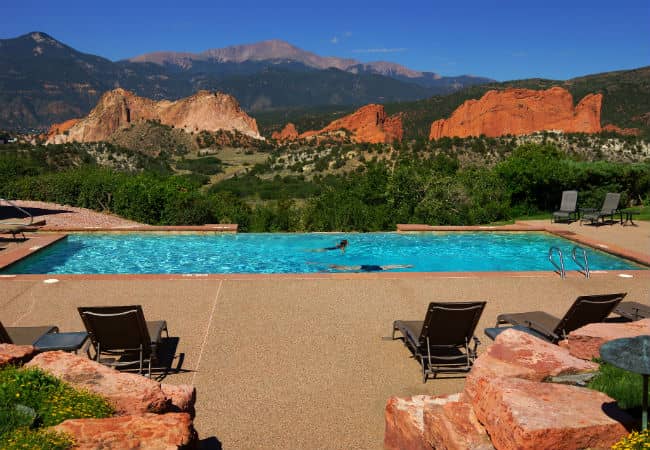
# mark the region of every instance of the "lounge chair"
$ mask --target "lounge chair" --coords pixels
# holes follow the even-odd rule
[[[636,302],[621,302],[614,310],[614,312],[622,317],[631,321],[642,320],[640,319],[650,318],[650,305],[646,305]]]
[[[588,220],[593,224],[597,224],[600,219],[604,225],[605,221],[605,218],[609,217],[614,222],[614,214],[620,214],[619,205],[621,194],[619,193],[607,193],[602,206],[600,210],[594,209],[581,209],[581,213],[582,215],[580,223]]]
[[[520,328],[529,328],[533,334],[539,337],[545,337],[548,341],[556,343],[565,338],[570,332],[590,323],[602,322],[614,309],[626,295],[625,293],[579,296],[564,316],[560,319],[545,312],[541,311],[507,314],[502,314],[497,317],[496,329],[505,324],[510,324]],[[486,334],[491,337],[496,334],[488,332],[495,329],[486,329]]]
[[[78,309],[95,351],[94,359],[99,362],[117,368],[139,364],[139,373],[143,374],[144,362],[148,363],[148,374],[151,378],[152,360],[156,360],[158,347],[161,341],[163,331],[168,335],[166,321],[146,321],[140,304],[130,306],[80,307]],[[137,356],[137,360],[132,359]]]
[[[24,233],[28,228],[28,225],[15,224],[11,223],[4,223],[0,222],[0,234],[12,234],[12,239],[16,241],[16,235],[20,234],[23,240],[26,240]]]
[[[572,220],[576,220],[578,215],[577,207],[577,203],[578,191],[563,191],[560,208],[558,211],[553,212],[552,218],[552,222],[565,221],[569,222]]]
[[[34,345],[43,335],[50,333],[57,333],[59,330],[57,326],[41,326],[19,327],[4,327],[0,321],[0,343],[19,345]]]
[[[399,330],[403,337],[405,344],[410,347],[422,365],[423,383],[431,375],[435,378],[439,372],[465,372],[470,370],[476,356],[476,350],[480,342],[474,332],[485,306],[485,301],[476,302],[433,302],[429,304],[424,321],[406,321],[398,320],[393,323],[392,339],[395,339],[395,331]]]

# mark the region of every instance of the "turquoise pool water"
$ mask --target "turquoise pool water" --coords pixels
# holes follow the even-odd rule
[[[96,274],[157,273],[291,273],[380,271],[379,267],[388,265],[409,266],[387,269],[393,271],[437,272],[487,271],[543,271],[554,270],[547,259],[550,246],[560,247],[565,255],[567,271],[577,269],[570,257],[573,242],[545,233],[454,232],[401,234],[397,233],[281,234],[158,235],[150,234],[71,234],[65,239],[20,261],[0,273],[7,274]],[[644,267],[606,253],[587,248],[591,270],[640,269]],[[348,239],[349,245],[345,253],[338,250],[317,250],[335,246],[341,239]]]

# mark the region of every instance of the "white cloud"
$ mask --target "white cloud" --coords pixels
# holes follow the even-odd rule
[[[399,48],[377,48],[357,49],[351,51],[354,53],[397,53],[404,52],[408,50],[409,49],[401,47]]]
[[[331,38],[330,41],[333,44],[338,44],[339,40],[340,39],[336,36],[335,36]]]
[[[352,36],[352,32],[348,31],[342,33],[338,33],[332,37],[329,41],[333,44],[337,44],[346,40]]]

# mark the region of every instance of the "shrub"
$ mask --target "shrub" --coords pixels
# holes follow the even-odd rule
[[[79,418],[102,418],[111,416],[114,411],[105,399],[89,392],[77,390],[58,379],[37,369],[22,369],[9,366],[0,369],[0,448],[29,448],[58,449],[70,448],[72,441],[64,435],[40,430],[39,428],[58,424],[68,419]]]
[[[606,363],[602,363],[599,368],[598,374],[590,381],[589,386],[590,388],[604,393],[616,400],[619,407],[623,409],[628,409],[640,406],[642,405],[642,375],[623,370]]]
[[[650,429],[645,430],[640,432],[635,431],[628,435],[624,437],[619,441],[612,446],[612,450],[641,450],[646,449],[650,447]]]

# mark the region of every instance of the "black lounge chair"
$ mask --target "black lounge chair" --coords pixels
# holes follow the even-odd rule
[[[621,302],[614,310],[614,312],[622,317],[631,321],[642,320],[640,319],[650,318],[650,305],[646,305],[636,302]]]
[[[505,324],[510,324],[516,327],[523,327],[532,330],[534,335],[545,338],[549,341],[555,343],[566,338],[569,333],[585,325],[604,321],[624,297],[625,293],[579,296],[561,319],[542,311],[507,314],[502,314],[497,317],[496,327]],[[486,329],[486,335],[492,337],[488,330],[494,329]]]
[[[24,232],[28,229],[27,225],[7,223],[0,222],[0,234],[11,234],[14,241],[17,240],[15,235],[21,235],[23,242],[26,238]]]
[[[18,327],[4,327],[0,321],[0,343],[19,345],[35,345],[40,338],[46,334],[53,333],[57,333],[59,330],[57,326],[40,326]]]
[[[405,343],[419,360],[422,366],[423,382],[431,375],[435,378],[439,372],[465,372],[469,371],[477,355],[476,350],[480,342],[474,332],[485,306],[486,302],[482,301],[475,302],[433,302],[429,304],[424,321],[406,321],[398,320],[393,323],[392,339],[395,339],[395,331],[400,330]]]
[[[605,218],[609,217],[611,221],[615,221],[614,217],[616,214],[620,214],[619,205],[621,194],[619,193],[607,193],[602,206],[600,210],[594,209],[581,209],[582,216],[580,223],[588,220],[593,224],[597,224],[600,219],[604,225],[605,222]]]
[[[117,368],[139,364],[139,374],[143,373],[144,363],[148,362],[148,374],[151,378],[152,360],[157,360],[157,350],[160,344],[163,330],[168,335],[166,321],[146,321],[140,304],[130,306],[80,307],[78,309],[95,351],[94,359],[99,362]]]
[[[572,220],[576,220],[578,215],[577,207],[577,203],[578,191],[563,191],[560,208],[558,211],[553,212],[552,218],[552,222],[556,222],[563,221],[569,222]]]

